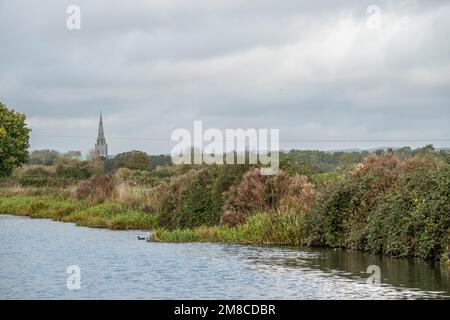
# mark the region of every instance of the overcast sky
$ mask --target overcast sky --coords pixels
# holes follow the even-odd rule
[[[136,149],[154,153],[169,152],[175,143],[170,142],[170,133],[176,128],[192,129],[194,120],[203,120],[205,128],[280,128],[281,148],[335,149],[409,145],[420,146],[427,142],[378,141],[374,142],[289,142],[285,140],[361,140],[450,139],[450,1],[389,1],[211,0],[71,1],[53,0],[0,0],[0,102],[27,115],[32,132],[31,149],[81,150],[85,152],[93,148],[97,131],[99,111],[103,111],[105,132],[111,154]],[[81,7],[81,30],[68,30],[66,8],[72,3]],[[372,27],[373,15],[366,10],[371,3],[381,8],[381,23],[378,29]],[[450,147],[450,141],[431,142],[438,146]]]

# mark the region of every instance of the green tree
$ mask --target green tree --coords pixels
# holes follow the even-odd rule
[[[417,155],[426,155],[431,154],[435,152],[435,149],[433,145],[432,144],[428,144],[423,147],[415,149],[414,152]]]
[[[121,168],[127,168],[133,170],[147,170],[149,166],[150,162],[150,156],[144,152],[140,151],[134,151],[127,152],[121,153],[114,157],[113,161],[113,165],[116,169]]]
[[[172,166],[172,162],[171,157],[170,155],[157,155],[155,156],[150,156],[149,170],[152,171],[156,169],[158,167],[167,167]]]
[[[4,104],[0,103],[0,176],[5,176],[10,174],[14,168],[26,162],[28,158],[29,138],[29,133],[31,130],[26,126],[25,121],[26,117],[24,114],[16,112],[7,108]]]
[[[59,152],[54,150],[42,149],[44,150],[34,150],[30,153],[28,162],[29,164],[42,165],[53,165],[55,160],[59,156]]]

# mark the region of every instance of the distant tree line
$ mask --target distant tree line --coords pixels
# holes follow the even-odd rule
[[[52,174],[62,178],[85,179],[95,175],[106,173],[113,174],[119,170],[124,169],[120,174],[140,183],[147,184],[153,184],[155,179],[168,176],[182,174],[193,168],[198,168],[205,165],[191,165],[173,166],[170,155],[149,155],[142,151],[135,150],[118,154],[114,158],[103,160],[93,157],[89,160],[81,161],[80,154],[76,152],[60,153],[58,151],[45,149],[30,151],[28,164],[53,167]],[[280,168],[288,174],[301,174],[306,176],[314,182],[319,184],[324,180],[336,178],[341,174],[347,172],[370,155],[374,154],[379,156],[385,154],[393,154],[401,160],[412,156],[432,154],[445,160],[450,154],[444,150],[437,150],[431,145],[427,145],[421,148],[414,149],[407,147],[396,149],[381,149],[373,151],[353,151],[347,152],[343,151],[333,152],[313,150],[292,150],[280,153]],[[47,170],[34,168],[29,173],[35,176]]]
[[[111,172],[115,171],[120,168],[126,168],[132,170],[152,171],[160,167],[168,167],[172,165],[171,157],[168,155],[149,155],[145,152],[133,150],[133,151],[121,153],[117,155],[113,158],[104,160],[104,163],[106,171]],[[58,165],[67,160],[81,160],[81,152],[72,151],[67,153],[61,153],[55,150],[45,149],[41,150],[34,150],[29,153],[27,163],[30,165],[42,165],[47,166]],[[89,157],[89,161],[100,160],[93,157]]]

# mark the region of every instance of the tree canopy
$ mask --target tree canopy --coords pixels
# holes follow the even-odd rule
[[[27,127],[25,122],[26,118],[24,114],[8,109],[4,104],[0,103],[0,176],[5,176],[10,174],[14,168],[26,162],[28,158],[29,138],[29,133],[31,130]]]
[[[150,162],[150,156],[144,152],[140,151],[133,150],[133,151],[121,153],[115,156],[113,160],[113,166],[116,168],[126,168],[134,170],[147,170],[149,166]]]
[[[46,149],[42,149],[44,150],[32,150],[30,154],[28,163],[34,165],[53,165],[55,161],[60,154],[58,151]]]

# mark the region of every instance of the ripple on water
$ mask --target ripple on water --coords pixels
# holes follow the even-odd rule
[[[449,298],[449,280],[448,270],[443,270],[438,266],[405,259],[396,259],[337,250],[300,249],[280,247],[198,243],[177,244],[137,241],[137,235],[144,235],[144,231],[115,231],[77,227],[73,225],[46,220],[0,215],[0,298],[62,299],[85,298],[126,299],[324,299],[390,299]],[[81,290],[68,290],[66,286],[66,267],[74,264],[81,267]],[[366,285],[368,265],[380,265],[382,282],[380,286]]]

